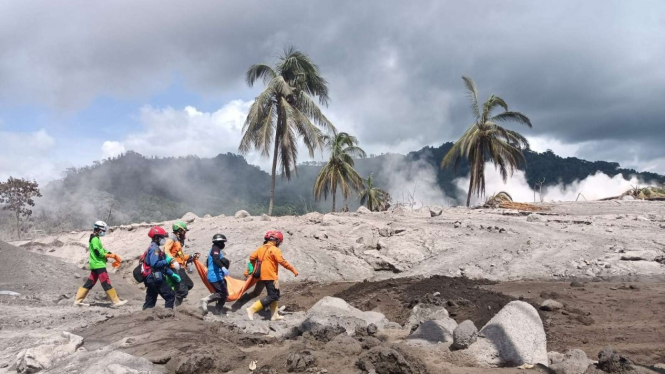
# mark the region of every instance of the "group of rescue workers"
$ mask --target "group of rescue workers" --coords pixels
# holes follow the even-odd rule
[[[188,227],[183,221],[176,221],[172,226],[173,232],[170,236],[163,228],[156,226],[149,230],[150,245],[140,258],[139,263],[134,272],[134,277],[144,283],[146,292],[143,309],[154,308],[160,295],[165,301],[165,308],[173,308],[183,302],[195,284],[187,273],[187,268],[192,269],[194,263],[201,267],[199,261],[200,253],[188,255],[183,252]],[[251,254],[243,276],[249,281],[251,276],[256,282],[252,295],[257,298],[265,288],[268,295],[246,309],[249,319],[253,320],[254,314],[268,307],[271,311],[271,320],[283,319],[278,312],[278,302],[280,298],[280,290],[278,278],[278,265],[290,270],[297,277],[299,272],[283,258],[279,247],[285,238],[280,231],[268,231],[264,236],[264,244]],[[108,226],[104,221],[96,221],[93,226],[93,231],[89,239],[89,260],[90,274],[84,285],[78,289],[74,304],[81,306],[90,306],[83,302],[89,292],[99,280],[108,297],[115,306],[125,305],[128,300],[121,300],[112,286],[106,269],[107,259],[113,259],[113,267],[120,267],[121,257],[105,249],[100,240],[106,233]],[[229,275],[230,261],[222,254],[228,239],[222,234],[214,234],[207,259],[207,281],[214,292],[200,301],[200,308],[207,313],[209,303],[215,302],[217,313],[221,312],[229,295],[227,281]]]

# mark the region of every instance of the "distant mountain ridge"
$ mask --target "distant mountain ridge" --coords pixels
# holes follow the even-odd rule
[[[67,170],[63,179],[51,182],[43,188],[48,207],[36,210],[44,219],[68,226],[86,226],[93,217],[109,217],[110,223],[155,222],[178,217],[189,211],[199,214],[232,214],[241,209],[257,214],[266,213],[269,199],[270,175],[258,167],[250,164],[241,156],[229,153],[210,158],[189,157],[171,158],[146,157],[132,151],[86,167]],[[452,147],[453,143],[445,143],[439,147],[427,147],[406,155],[388,154],[356,160],[356,169],[365,177],[373,172],[377,186],[384,187],[420,178],[424,170],[434,183],[450,197],[464,195],[452,181],[468,174],[468,164],[462,163],[455,174],[451,168],[442,169],[438,166],[445,153]],[[526,151],[526,177],[530,187],[543,178],[546,185],[571,182],[583,179],[599,171],[611,176],[620,174],[627,178],[634,175],[643,180],[665,183],[665,176],[621,168],[618,163],[600,161],[591,162],[572,157],[562,158],[549,151],[542,153]],[[330,202],[313,202],[312,188],[321,163],[307,162],[298,166],[298,175],[289,182],[278,177],[276,193],[276,215],[300,214],[310,210],[329,211]],[[354,209],[358,202],[354,199],[348,205]],[[394,180],[396,175],[403,179]]]

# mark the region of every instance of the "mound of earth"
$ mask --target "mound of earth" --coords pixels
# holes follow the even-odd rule
[[[381,312],[390,320],[402,324],[406,322],[413,307],[418,303],[444,306],[453,318],[459,322],[466,320],[471,320],[478,326],[482,326],[488,321],[504,306],[515,299],[503,294],[478,287],[495,283],[485,280],[474,280],[466,278],[454,278],[443,276],[434,276],[426,279],[412,278],[404,278],[374,282],[366,282],[358,283],[335,295],[346,300],[352,305],[362,310],[375,310]]]
[[[0,290],[8,290],[24,294],[29,293],[66,293],[74,291],[83,284],[83,279],[77,279],[76,275],[83,277],[85,272],[78,268],[74,264],[66,262],[58,258],[38,253],[30,252],[7,243],[0,241],[0,262],[2,266],[0,273]]]

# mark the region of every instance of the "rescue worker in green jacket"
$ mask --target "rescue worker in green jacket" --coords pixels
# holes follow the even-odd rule
[[[89,260],[90,274],[84,285],[78,289],[73,305],[86,306],[90,305],[83,302],[89,292],[97,282],[99,280],[108,297],[113,303],[114,307],[126,304],[127,300],[120,300],[115,290],[112,286],[106,268],[106,261],[110,258],[115,260],[112,266],[116,268],[120,266],[121,258],[117,255],[110,252],[103,248],[100,237],[104,236],[108,228],[107,224],[102,221],[96,221],[93,226],[93,232],[90,236],[89,241]]]

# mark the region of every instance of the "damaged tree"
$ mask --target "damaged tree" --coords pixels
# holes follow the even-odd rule
[[[21,224],[25,219],[29,219],[32,214],[32,210],[27,207],[35,206],[34,198],[42,196],[39,190],[37,182],[9,177],[8,181],[0,184],[0,204],[3,204],[2,209],[13,212],[16,222],[18,239],[20,240]]]

